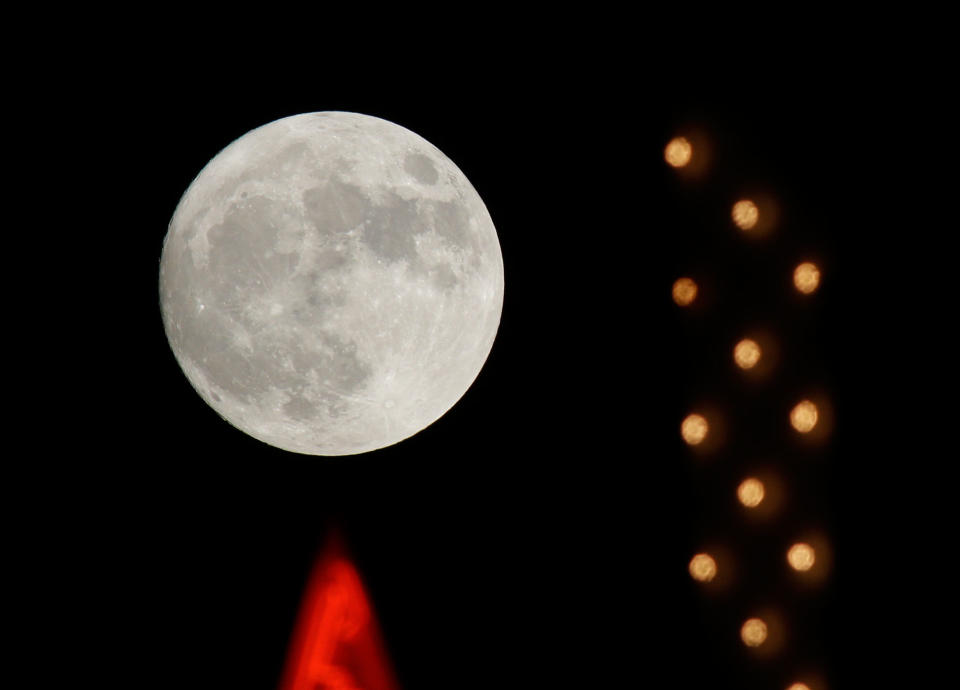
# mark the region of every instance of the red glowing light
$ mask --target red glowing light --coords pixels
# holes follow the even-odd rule
[[[383,645],[373,611],[356,569],[342,554],[333,541],[316,563],[306,588],[295,633],[290,646],[282,690],[399,690]]]

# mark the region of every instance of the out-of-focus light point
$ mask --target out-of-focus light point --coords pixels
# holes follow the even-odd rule
[[[798,571],[806,571],[811,569],[815,562],[815,554],[814,550],[809,544],[803,543],[796,543],[788,550],[787,557],[788,562],[792,568]]]
[[[735,203],[732,209],[731,215],[734,222],[741,230],[750,230],[756,226],[759,219],[759,212],[758,208],[754,202],[750,200],[740,200]]]
[[[767,638],[767,626],[765,622],[758,618],[751,618],[744,623],[741,629],[741,637],[745,645],[749,647],[757,647],[763,644]]]
[[[689,570],[691,577],[695,580],[702,582],[709,582],[717,575],[717,566],[715,561],[709,554],[703,553],[699,553],[692,558],[689,564]]]
[[[816,290],[820,281],[820,272],[818,267],[814,264],[810,262],[805,262],[798,265],[794,272],[793,278],[796,289],[802,293],[809,294]]]
[[[763,483],[759,480],[755,478],[747,478],[737,487],[737,495],[740,502],[746,507],[751,508],[758,506],[763,501],[765,494],[765,489]]]
[[[704,441],[707,435],[709,428],[707,421],[702,415],[694,413],[687,416],[683,421],[681,427],[681,435],[686,442],[691,445],[697,445]]]
[[[737,343],[734,349],[734,361],[741,369],[752,369],[759,361],[762,353],[758,344],[754,341],[750,339],[743,339]]]
[[[690,162],[692,155],[692,145],[685,137],[676,137],[669,142],[665,148],[664,157],[667,163],[672,167],[679,168],[686,166]]]
[[[681,277],[673,284],[672,293],[673,299],[678,306],[688,306],[695,300],[698,292],[698,287],[695,281],[687,277]]]
[[[809,686],[802,682],[798,682],[791,685],[787,690],[811,690]]]
[[[809,433],[816,425],[819,417],[817,408],[815,404],[809,400],[803,400],[796,405],[790,412],[790,422],[794,429],[801,433]]]

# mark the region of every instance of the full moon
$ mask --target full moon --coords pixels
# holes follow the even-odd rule
[[[371,116],[344,112],[317,112],[283,118],[246,133],[213,158],[192,182],[177,206],[164,241],[160,265],[160,303],[165,331],[176,360],[199,395],[230,424],[267,444],[293,452],[328,456],[358,454],[389,446],[418,433],[441,417],[463,396],[478,375],[492,347],[500,321],[504,288],[503,262],[495,226],[479,194],[455,164],[422,137],[394,123]]]

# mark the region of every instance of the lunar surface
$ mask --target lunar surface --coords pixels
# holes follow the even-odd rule
[[[349,455],[386,447],[421,431],[448,411],[474,382],[490,351],[500,322],[504,285],[503,264],[496,231],[484,203],[463,173],[438,149],[408,129],[375,117],[343,112],[317,112],[280,119],[245,134],[212,159],[187,189],[169,225],[160,262],[160,302],[166,334],[177,361],[199,395],[228,422],[257,439],[286,450],[313,455]]]

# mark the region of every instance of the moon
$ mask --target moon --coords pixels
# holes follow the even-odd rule
[[[495,226],[480,196],[460,169],[438,149],[415,133],[384,119],[348,112],[314,112],[280,119],[246,133],[213,158],[192,182],[176,208],[163,243],[159,277],[160,306],[166,335],[179,366],[203,400],[234,427],[272,446],[298,453],[329,456],[358,454],[390,446],[421,431],[444,415],[467,391],[485,363],[499,327],[504,293],[503,261]]]

